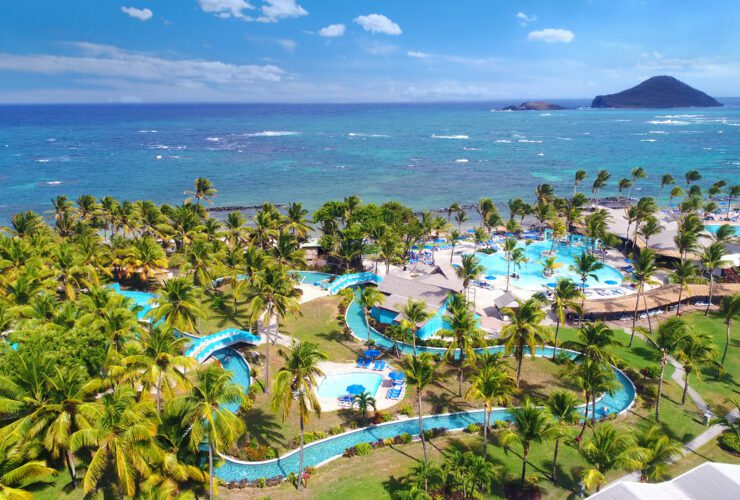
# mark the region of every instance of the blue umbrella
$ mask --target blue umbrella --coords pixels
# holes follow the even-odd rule
[[[364,352],[365,357],[372,358],[378,357],[381,353],[382,352],[376,349],[369,349]]]
[[[549,284],[548,282],[546,286],[549,287],[553,288],[557,287],[557,283],[551,282]]]
[[[365,388],[363,385],[359,384],[353,384],[351,385],[350,385],[346,388],[347,392],[351,395],[357,395],[361,394],[365,392]]]
[[[617,285],[618,283],[617,281],[611,280],[607,280],[606,279],[605,284],[612,285]]]
[[[632,263],[634,262],[630,259],[625,259],[625,262],[628,263]]]
[[[394,371],[389,374],[389,378],[394,381],[400,381],[405,380],[405,374],[402,372],[398,371]]]
[[[496,280],[496,276],[490,275],[488,275],[484,277],[486,278],[484,279],[489,280]]]
[[[585,288],[589,288],[590,285],[583,283],[582,282],[581,287],[585,289]]]

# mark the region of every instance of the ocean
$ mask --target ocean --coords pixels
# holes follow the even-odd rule
[[[740,99],[719,99],[728,105],[723,108],[653,110],[588,110],[588,101],[554,101],[580,109],[562,111],[499,112],[494,110],[512,102],[428,104],[228,104],[22,105],[0,106],[0,222],[19,210],[49,211],[52,198],[63,193],[72,198],[84,193],[132,200],[147,199],[170,203],[180,202],[196,177],[210,177],[218,190],[216,206],[301,202],[311,210],[325,201],[357,193],[364,202],[401,201],[416,209],[444,207],[453,202],[470,203],[487,196],[502,204],[515,195],[531,199],[534,186],[550,182],[562,196],[572,193],[573,172],[582,167],[593,175],[585,183],[586,192],[597,169],[609,169],[613,178],[601,196],[616,194],[616,183],[637,165],[646,168],[649,178],[639,182],[632,196],[655,195],[663,172],[680,179],[687,169],[697,169],[703,174],[702,186],[722,178],[732,185],[740,182]]]

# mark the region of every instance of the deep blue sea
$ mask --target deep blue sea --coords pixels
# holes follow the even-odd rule
[[[21,209],[49,210],[50,199],[62,193],[72,197],[85,193],[173,203],[181,200],[197,176],[208,176],[219,190],[216,205],[248,205],[268,201],[279,203],[298,201],[313,209],[326,200],[357,194],[367,203],[397,199],[417,209],[443,207],[455,201],[468,204],[486,195],[501,203],[514,196],[529,196],[537,183],[552,183],[561,194],[571,193],[573,172],[581,167],[592,173],[606,167],[613,175],[608,195],[633,166],[645,166],[650,176],[633,194],[656,194],[659,175],[668,172],[679,178],[688,168],[702,171],[705,186],[721,178],[731,183],[740,183],[740,99],[720,99],[729,105],[723,108],[652,110],[603,110],[581,109],[545,112],[497,112],[491,111],[514,101],[454,104],[250,105],[240,104],[104,105],[34,105],[0,106],[0,220]],[[565,102],[574,107],[589,105],[587,100]]]

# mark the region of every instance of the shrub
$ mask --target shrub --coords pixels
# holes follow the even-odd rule
[[[511,424],[507,421],[503,420],[494,420],[493,425],[494,429],[504,429],[508,428]]]
[[[340,434],[344,432],[344,430],[341,425],[337,425],[329,429],[329,435],[336,435]]]
[[[740,454],[740,436],[736,433],[732,431],[726,431],[720,436],[719,443],[722,448],[734,454]]]
[[[658,378],[660,375],[660,367],[655,365],[651,365],[642,369],[640,372],[645,378],[649,378],[654,379]]]
[[[394,439],[392,438],[385,438],[383,441],[384,445],[386,446],[390,446],[394,444]]]
[[[569,355],[565,352],[561,351],[559,351],[555,358],[554,362],[558,365],[562,365],[567,364],[570,360],[571,359]]]
[[[399,412],[404,415],[409,417],[413,415],[414,413],[413,407],[410,405],[404,405],[404,406],[400,408]]]
[[[367,455],[373,450],[373,446],[369,443],[361,443],[355,446],[357,456],[363,456]]]
[[[344,457],[350,458],[356,456],[357,453],[356,446],[352,446],[354,447],[347,448],[343,454]]]
[[[471,423],[466,427],[465,431],[472,434],[476,434],[482,431],[482,426],[479,424],[475,423]]]
[[[536,485],[539,481],[539,477],[537,474],[533,473],[526,476],[526,482],[531,485]]]
[[[255,462],[277,458],[277,450],[266,445],[257,446],[253,444],[252,445],[236,449],[231,452],[234,456],[240,460]]]
[[[400,438],[400,444],[407,444],[411,443],[413,439],[411,434],[409,433],[404,433],[399,436]]]
[[[640,374],[636,369],[629,367],[627,367],[623,369],[624,374],[634,383],[640,380]]]
[[[239,413],[241,414],[245,414],[249,412],[252,408],[254,404],[254,400],[251,398],[247,397],[243,398],[243,399],[239,409]]]
[[[657,387],[653,386],[648,386],[644,388],[643,395],[646,399],[650,401],[654,401],[657,397],[658,395],[658,391]]]
[[[259,478],[257,481],[257,487],[260,488],[265,488],[266,484],[266,478]]]
[[[437,437],[444,435],[447,433],[447,429],[439,427],[435,428],[434,428],[424,431],[424,435],[425,439],[430,440]]]

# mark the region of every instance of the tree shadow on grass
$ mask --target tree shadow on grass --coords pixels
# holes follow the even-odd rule
[[[261,409],[251,409],[244,418],[250,439],[256,442],[260,445],[273,445],[276,441],[286,448],[288,444],[279,424],[276,420],[276,416],[266,412]]]
[[[449,412],[452,413],[466,410],[471,408],[471,405],[467,404],[461,404],[457,399],[457,395],[452,395],[445,393],[438,393],[428,392],[425,396],[425,402],[432,406],[432,413],[445,413]]]

